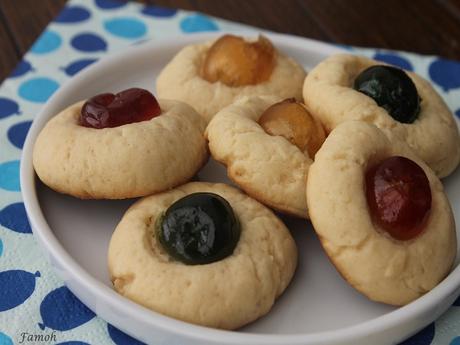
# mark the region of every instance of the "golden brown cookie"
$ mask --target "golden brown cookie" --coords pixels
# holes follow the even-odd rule
[[[162,114],[148,121],[137,122],[111,128],[98,129],[81,126],[78,121],[83,102],[79,102],[67,108],[50,120],[41,131],[34,146],[33,163],[35,170],[41,181],[56,191],[81,198],[108,199],[119,199],[143,196],[162,191],[186,182],[204,165],[208,157],[207,146],[203,134],[206,122],[189,106],[181,102],[160,100]]]
[[[266,110],[280,100],[275,97],[244,97],[220,111],[209,124],[205,134],[209,142],[209,147],[212,157],[226,166],[228,176],[247,193],[259,201],[277,210],[304,218],[308,216],[305,192],[308,169],[312,162],[308,150],[309,145],[300,149],[293,138],[288,138],[274,133],[276,124],[279,129],[284,123],[274,123],[272,116],[268,115],[265,124],[259,124],[259,120]],[[286,131],[290,134],[297,134],[292,131]],[[271,131],[273,135],[269,134],[267,130]],[[312,131],[317,127],[313,126]]]
[[[315,162],[311,165],[307,185],[307,199],[311,220],[323,246],[331,260],[341,274],[352,286],[372,300],[395,305],[404,305],[421,296],[432,289],[449,273],[456,255],[456,235],[453,215],[442,185],[432,170],[403,142],[388,139],[383,132],[373,125],[358,121],[349,121],[339,125],[332,131],[315,157]],[[366,195],[368,186],[366,179],[369,169],[388,158],[394,156],[406,157],[423,169],[431,195],[431,207],[415,237],[402,239],[391,234],[377,222]],[[392,194],[386,194],[386,198],[393,198]]]
[[[172,190],[141,199],[126,212],[111,238],[108,254],[108,263],[110,275],[115,288],[122,295],[159,313],[185,321],[206,326],[227,329],[235,329],[255,320],[268,312],[276,299],[287,287],[294,273],[297,261],[297,252],[295,244],[287,228],[269,209],[234,188],[227,185],[195,182],[178,187]],[[196,192],[204,192],[215,193],[228,201],[239,221],[241,231],[239,240],[232,254],[218,261],[206,264],[188,265],[172,258],[165,250],[158,237],[156,226],[159,217],[177,200]]]
[[[236,55],[235,59],[248,59],[247,63],[235,63],[235,70],[239,65],[243,70],[242,77],[232,78],[239,70],[234,71],[229,65],[233,65],[230,61],[226,60],[221,63],[216,63],[217,67],[213,68],[203,68],[207,55],[215,41],[186,46],[165,67],[158,77],[156,86],[159,97],[169,99],[175,99],[183,101],[194,107],[209,122],[217,112],[234,101],[238,96],[274,95],[282,98],[294,97],[300,100],[302,96],[302,86],[306,74],[302,66],[297,63],[292,59],[273,49],[273,67],[259,72],[254,70],[259,65],[253,61],[257,52],[238,43],[230,43],[229,53],[213,54],[226,57]],[[225,82],[218,80],[219,76],[224,73],[220,68],[221,64],[225,65],[223,71],[229,71],[227,78],[222,78]],[[203,70],[208,71],[210,76],[207,81],[203,76]],[[259,46],[263,53],[268,49],[262,42]],[[260,54],[262,62],[267,60],[266,54]],[[253,40],[247,39],[246,42],[258,44]],[[231,42],[235,41],[236,36],[226,35],[232,37]]]
[[[364,94],[353,89],[354,80],[362,71],[371,66],[385,64],[361,56],[342,54],[329,57],[313,69],[306,78],[303,89],[303,95],[305,103],[312,114],[322,121],[327,131],[331,131],[340,123],[350,120],[359,120],[373,124],[385,131],[390,136],[395,136],[406,142],[435,172],[441,178],[450,174],[458,165],[460,158],[460,140],[456,121],[445,103],[429,82],[412,72],[406,72],[414,84],[420,97],[420,111],[416,120],[412,123],[404,123],[397,121],[382,107],[378,106],[374,100]]]

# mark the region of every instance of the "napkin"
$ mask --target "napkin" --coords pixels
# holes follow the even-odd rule
[[[63,10],[45,30],[0,88],[0,333],[0,345],[21,344],[65,344],[70,345],[99,344],[142,344],[98,317],[75,297],[64,285],[62,280],[54,273],[32,234],[22,201],[19,180],[19,167],[21,151],[28,130],[34,117],[40,110],[49,97],[64,83],[81,70],[108,54],[115,53],[141,40],[153,40],[171,35],[185,35],[196,32],[211,31],[262,31],[248,26],[211,17],[198,13],[167,8],[107,0],[71,0]],[[460,117],[460,63],[433,56],[424,56],[403,52],[346,47],[346,49],[414,71],[432,81],[456,115]],[[402,344],[435,345],[460,345],[460,299],[454,304],[442,317]]]

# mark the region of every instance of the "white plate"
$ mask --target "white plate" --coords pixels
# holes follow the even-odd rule
[[[216,35],[205,34],[171,38],[167,40],[148,43],[130,48],[128,52],[106,58],[85,70],[61,88],[49,101],[34,121],[24,146],[21,168],[21,182],[24,201],[35,236],[48,254],[50,261],[67,285],[83,302],[100,316],[125,332],[147,343],[172,345],[263,344],[293,345],[298,344],[358,344],[373,345],[394,343],[408,336],[435,319],[450,305],[458,294],[460,283],[460,267],[456,268],[440,285],[418,300],[402,308],[395,308],[369,301],[345,283],[327,259],[309,223],[293,219],[284,219],[294,235],[300,253],[298,269],[292,283],[268,315],[238,331],[223,331],[197,326],[172,319],[146,309],[120,296],[112,289],[106,266],[106,257],[109,240],[115,226],[133,200],[119,201],[96,201],[80,200],[53,192],[36,180],[32,165],[32,148],[37,135],[48,119],[70,104],[102,92],[116,92],[129,87],[139,86],[154,91],[155,79],[161,69],[180,48],[188,44],[209,39]],[[336,53],[338,49],[318,42],[289,36],[268,34],[278,48],[310,69],[329,54]],[[460,220],[460,177],[459,172],[445,182],[456,215]],[[198,176],[203,180],[228,182],[224,169],[211,160]]]

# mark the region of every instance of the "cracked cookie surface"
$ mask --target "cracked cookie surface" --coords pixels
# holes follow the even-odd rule
[[[269,80],[257,84],[234,87],[226,85],[220,81],[212,83],[207,81],[200,76],[200,70],[207,51],[209,50],[214,41],[191,45],[184,48],[167,64],[158,77],[156,86],[159,97],[167,99],[176,99],[188,103],[198,111],[209,122],[215,114],[241,96],[275,95],[283,99],[293,97],[301,101],[302,95],[302,87],[306,74],[302,66],[288,57],[277,51],[275,66]]]
[[[172,190],[144,198],[135,203],[125,214],[116,229],[110,242],[108,257],[109,272],[115,289],[121,294],[134,301],[162,314],[185,321],[206,326],[227,329],[235,329],[255,320],[269,311],[275,300],[287,287],[294,273],[297,262],[297,250],[293,239],[284,224],[267,208],[234,188],[223,184],[192,182],[176,188]],[[233,254],[219,261],[202,265],[186,265],[169,257],[157,239],[154,228],[157,218],[176,200],[195,192],[209,192],[218,194],[229,202],[239,220],[241,227],[241,235]]]
[[[432,170],[403,142],[388,139],[382,131],[372,125],[357,121],[350,121],[340,125],[333,130],[315,157],[315,161],[310,168],[307,186],[307,200],[313,225],[326,252],[338,271],[352,286],[372,300],[395,305],[404,305],[433,289],[449,272],[455,259],[457,242],[453,215],[441,183]],[[406,241],[399,241],[392,238],[372,221],[365,194],[365,173],[368,167],[390,156],[401,156],[406,157],[417,163],[424,171],[428,178],[432,196],[431,210],[422,233],[413,239]]]
[[[259,201],[279,211],[307,219],[308,215],[305,192],[308,169],[312,160],[297,147],[282,136],[273,136],[267,133],[258,123],[258,119],[267,108],[280,100],[276,97],[260,96],[262,97],[244,97],[220,111],[208,125],[205,134],[209,142],[209,147],[212,157],[226,166],[228,176],[247,193]]]
[[[413,82],[421,99],[419,117],[412,123],[402,123],[393,119],[384,108],[380,107],[373,99],[353,89],[354,80],[365,69],[374,65],[383,65],[383,63],[360,56],[345,54],[338,54],[328,58],[315,67],[307,76],[303,88],[303,95],[305,103],[310,112],[322,122],[328,132],[332,131],[336,126],[345,121],[352,120],[359,120],[373,124],[385,131],[388,136],[394,136],[406,142],[430,167],[441,178],[450,174],[457,166],[460,160],[460,138],[456,122],[452,113],[442,99],[429,82],[412,72],[406,72]]]
[[[120,199],[143,196],[165,190],[186,182],[206,163],[208,156],[206,141],[204,137],[205,122],[196,111],[183,102],[159,100],[162,114],[150,120],[128,124],[111,128],[96,129],[81,126],[78,122],[81,108],[84,102],[77,103],[67,108],[50,120],[41,131],[34,146],[33,163],[36,173],[45,184],[59,192],[86,199]]]

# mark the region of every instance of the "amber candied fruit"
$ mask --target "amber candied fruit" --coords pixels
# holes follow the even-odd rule
[[[232,35],[224,35],[217,40],[210,48],[207,52],[201,67],[201,77],[206,80],[212,83],[219,81],[229,86],[233,87],[258,84],[268,80],[271,75],[275,65],[275,57],[276,53],[272,43],[266,38],[260,35],[257,41],[249,42],[240,37]]]
[[[259,121],[260,126],[269,134],[282,136],[295,145],[303,152],[307,154],[312,159],[321,146],[325,139],[325,133],[322,126],[307,110],[304,105],[292,98],[275,104],[266,109],[264,113],[260,116]]]

